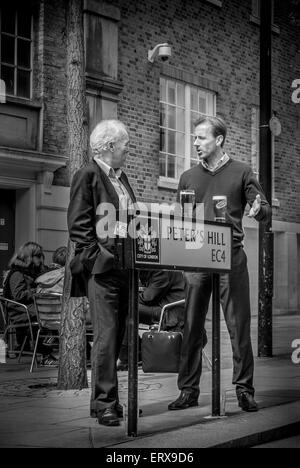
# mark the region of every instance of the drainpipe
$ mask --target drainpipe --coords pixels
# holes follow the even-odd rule
[[[271,67],[271,42],[272,0],[260,0],[260,19],[261,23],[260,28],[260,146],[259,179],[267,199],[270,204],[272,204],[272,137],[269,125],[272,109],[272,90]],[[272,220],[266,224],[264,223],[259,223],[259,283],[258,316],[258,357],[271,357],[273,352],[272,339],[272,319],[273,279],[273,243]]]

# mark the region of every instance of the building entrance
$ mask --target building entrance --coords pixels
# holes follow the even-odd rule
[[[0,288],[2,288],[3,279],[4,273],[7,269],[8,263],[14,252],[15,248],[15,218],[16,196],[16,190],[10,190],[0,189]]]

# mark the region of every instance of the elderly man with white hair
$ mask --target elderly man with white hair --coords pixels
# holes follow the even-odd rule
[[[98,418],[99,424],[110,426],[119,425],[119,419],[122,415],[122,407],[119,403],[116,363],[123,337],[128,309],[128,277],[126,271],[115,269],[114,256],[114,239],[99,229],[99,214],[102,204],[110,204],[115,210],[128,208],[136,199],[126,176],[122,169],[129,151],[129,134],[124,124],[117,120],[103,120],[95,128],[90,137],[90,141],[93,157],[89,164],[78,171],[74,176],[71,187],[70,202],[68,210],[68,226],[71,240],[75,243],[75,256],[71,263],[72,281],[71,295],[76,297],[87,296],[89,300],[94,336],[92,352],[92,379],[91,416]]]

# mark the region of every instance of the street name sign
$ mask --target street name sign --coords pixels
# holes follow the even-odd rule
[[[135,263],[135,268],[177,270],[208,271],[220,273],[225,273],[231,271],[232,257],[232,228],[230,224],[224,223],[218,223],[189,220],[182,218],[169,218],[162,216],[150,216],[140,216],[135,220],[136,226],[135,251],[134,255]]]

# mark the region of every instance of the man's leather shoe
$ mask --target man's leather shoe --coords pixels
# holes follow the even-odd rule
[[[114,408],[107,408],[104,410],[98,411],[97,417],[98,419],[98,423],[102,425],[109,426],[117,426],[120,424],[119,419],[117,412]]]
[[[117,414],[119,418],[123,418],[123,408],[121,404],[120,403],[116,403],[115,408]],[[143,412],[141,411],[143,410],[139,409],[139,416],[141,416]]]
[[[184,391],[183,390],[178,398],[178,399],[168,405],[168,409],[171,410],[181,410],[186,409],[190,407],[198,406],[198,397],[197,397],[192,393],[188,393]]]
[[[116,403],[115,406],[115,410],[119,418],[123,418],[123,407],[120,403]]]
[[[238,394],[238,398],[239,408],[240,406],[242,410],[248,412],[256,412],[258,411],[258,407],[257,404],[254,399],[253,395],[248,392],[244,392],[239,395]]]

